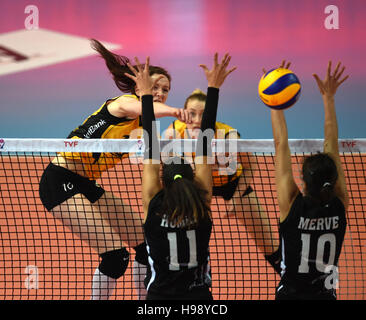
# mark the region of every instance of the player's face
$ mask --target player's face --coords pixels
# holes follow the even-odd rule
[[[162,75],[164,76],[154,84],[156,85],[154,86],[152,91],[153,97],[153,101],[156,102],[165,103],[168,97],[168,96],[170,89],[170,84],[169,80],[166,76]],[[154,80],[155,80],[161,76],[163,76],[160,74],[154,74],[150,77]]]
[[[186,108],[189,113],[190,113],[192,119],[192,123],[188,124],[187,123],[187,128],[191,134],[193,139],[194,136],[196,138],[201,127],[202,116],[204,111],[205,106],[205,102],[204,101],[200,101],[196,99],[190,99],[187,104]]]

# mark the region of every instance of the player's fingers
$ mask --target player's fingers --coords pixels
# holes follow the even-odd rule
[[[237,69],[237,67],[234,67],[228,71],[225,76],[225,77],[229,75],[231,73]]]
[[[339,68],[341,64],[341,62],[337,62],[339,63],[337,64],[333,74],[333,76],[334,78],[337,74]]]
[[[137,75],[137,71],[135,67],[133,66],[128,62],[127,65],[131,71],[132,71],[134,75]]]
[[[339,81],[337,87],[340,85],[349,78],[349,75],[345,76],[340,82]]]
[[[143,71],[142,66],[138,58],[136,57],[135,56],[135,60],[137,68],[139,72]]]
[[[200,64],[199,67],[200,67],[207,73],[209,70],[206,65]]]
[[[317,74],[313,74],[313,76],[315,79],[318,85],[322,86],[322,82]]]
[[[331,75],[331,67],[332,63],[330,60],[328,63],[327,75],[327,79],[329,79]]]
[[[151,57],[147,56],[145,66],[145,70],[148,71],[149,71],[149,68],[150,58]]]
[[[320,92],[322,93],[324,92],[323,88],[323,84],[321,80],[320,79],[317,74],[313,74],[313,76],[315,79],[318,85]]]
[[[157,82],[163,78],[164,78],[164,75],[161,75],[157,77],[154,81],[154,86],[155,86]]]
[[[338,81],[342,75],[345,69],[345,66],[343,66],[340,72],[336,75],[335,74],[335,79]]]
[[[180,117],[182,122],[185,122],[186,120],[184,109],[180,109]]]
[[[133,76],[127,73],[124,73],[124,75],[133,80],[136,82],[136,77]]]
[[[214,56],[214,66],[217,66],[218,64],[218,53],[216,52]]]
[[[186,123],[190,124],[191,123],[192,123],[191,115],[189,111],[188,113],[188,110],[184,110],[185,113]]]
[[[228,67],[229,64],[232,58],[229,54],[228,56],[225,64],[225,68]]]
[[[228,53],[226,53],[223,58],[221,63],[223,66],[227,66],[227,65],[229,62],[231,58]]]

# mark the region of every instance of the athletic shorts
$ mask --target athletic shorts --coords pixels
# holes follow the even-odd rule
[[[285,284],[281,285],[277,286],[275,298],[277,300],[337,300],[336,293],[334,289],[326,290],[325,289],[321,290],[314,289],[313,292],[301,290],[295,288],[289,285]]]
[[[213,300],[213,297],[211,292],[208,287],[199,287],[201,288],[196,288],[192,290],[188,293],[184,295],[161,295],[157,293],[152,293],[148,291],[146,298],[146,300],[199,300]]]
[[[103,188],[96,184],[96,181],[90,180],[67,169],[50,163],[44,171],[39,184],[39,192],[40,198],[43,204],[48,211],[52,210],[55,207],[77,194],[82,194],[92,203],[96,202],[105,192]]]
[[[214,186],[212,191],[212,195],[215,196],[220,196],[225,200],[231,200],[238,186],[239,180],[239,178],[236,179],[231,181],[221,186]],[[250,186],[249,186],[243,194],[242,196],[245,196],[254,191],[253,190]]]

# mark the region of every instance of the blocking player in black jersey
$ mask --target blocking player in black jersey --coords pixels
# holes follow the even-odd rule
[[[245,226],[246,230],[266,259],[273,267],[279,275],[281,266],[277,263],[279,255],[278,249],[279,245],[277,236],[278,236],[271,223],[271,220],[256,194],[253,179],[254,173],[258,167],[255,157],[249,153],[234,154],[227,153],[224,155],[217,154],[217,161],[212,169],[213,177],[213,189],[212,193],[214,197],[221,197],[225,202],[228,217],[233,217],[235,221]],[[196,139],[200,128],[206,100],[207,96],[202,90],[196,88],[191,95],[187,97],[184,105],[184,109],[188,110],[192,117],[190,125],[179,120],[174,120],[165,132],[167,139]],[[216,122],[215,127],[215,139],[226,139],[235,140],[241,137],[238,131],[229,125],[222,122]],[[193,160],[195,153],[184,153],[185,158],[191,157]]]
[[[212,177],[211,166],[208,161],[211,154],[211,141],[214,135],[217,110],[219,89],[225,79],[235,68],[226,71],[231,58],[227,53],[219,64],[218,57],[215,53],[214,66],[210,71],[205,65],[201,65],[205,72],[208,83],[208,95],[197,144],[195,163],[196,167],[195,176],[189,163],[185,163],[182,158],[170,158],[162,167],[162,185],[160,179],[160,150],[156,130],[151,91],[155,80],[149,77],[149,58],[144,67],[137,62],[137,69],[130,67],[135,76],[130,76],[142,90],[142,123],[144,131],[145,151],[142,182],[142,198],[145,221],[144,227],[146,244],[149,257],[149,268],[145,281],[147,292],[147,300],[190,299],[202,299],[209,300],[213,298],[210,290],[211,282],[209,263],[209,243],[212,226],[210,207],[212,195]]]
[[[103,173],[113,167],[129,154],[118,153],[64,152],[58,154],[44,171],[39,187],[41,200],[48,211],[52,212],[53,216],[61,221],[100,255],[101,261],[93,276],[92,287],[92,300],[108,299],[113,292],[118,279],[123,276],[129,262],[129,254],[123,245],[127,244],[136,251],[136,261],[143,263],[146,250],[144,245],[143,226],[143,220],[139,213],[135,213],[127,203],[110,192],[105,190],[96,183]],[[122,92],[129,93],[108,100],[79,126],[70,133],[68,139],[128,139],[135,129],[141,128],[141,105],[139,87],[129,78],[125,76],[125,72],[130,72],[127,57],[117,55],[109,51],[97,40],[92,40],[92,47],[100,54],[112,76],[116,85]],[[171,87],[171,78],[169,74],[164,68],[157,66],[151,66],[150,71],[151,77],[156,80],[152,89],[154,110],[157,117],[170,116],[189,121],[188,114],[183,112],[181,108],[174,108],[165,104]]]
[[[280,282],[276,290],[276,300],[302,299],[321,300],[336,300],[335,290],[338,272],[337,267],[338,259],[341,252],[346,226],[346,216],[349,200],[344,174],[339,156],[338,141],[338,131],[335,107],[334,97],[338,88],[348,77],[341,78],[345,68],[338,63],[335,70],[331,73],[331,62],[329,62],[325,80],[320,80],[318,75],[314,75],[323,99],[325,115],[324,130],[324,152],[305,158],[302,169],[303,180],[305,185],[304,194],[300,192],[294,181],[291,164],[291,156],[288,141],[288,135],[285,117],[283,110],[271,110],[272,125],[275,147],[275,170],[277,193],[280,215],[280,247],[282,255],[281,265],[282,269]]]

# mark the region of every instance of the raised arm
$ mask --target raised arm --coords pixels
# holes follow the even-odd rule
[[[288,131],[285,116],[283,110],[277,110],[271,109],[271,117],[275,151],[275,177],[278,201],[280,213],[280,222],[284,221],[287,217],[292,204],[299,192],[299,190],[294,180],[293,176],[291,160],[291,154],[288,142]]]
[[[329,61],[325,80],[322,81],[317,74],[313,74],[314,77],[318,85],[323,100],[325,116],[324,125],[324,152],[330,154],[336,164],[338,173],[338,178],[335,187],[335,194],[341,199],[344,204],[346,209],[348,208],[349,200],[348,192],[347,190],[344,173],[340,159],[338,141],[338,127],[335,106],[335,101],[334,97],[338,88],[349,76],[345,76],[341,81],[340,79],[345,69],[344,65],[340,70],[341,64],[339,61],[332,75],[331,70],[331,61]]]
[[[214,57],[214,64],[211,70],[208,69],[206,65],[200,65],[204,70],[208,83],[207,97],[205,107],[202,118],[201,127],[201,131],[198,137],[195,161],[195,166],[196,170],[195,175],[195,179],[209,192],[208,201],[211,202],[212,192],[212,171],[211,166],[209,163],[209,159],[212,155],[211,142],[214,135],[217,112],[219,93],[219,89],[224,82],[227,76],[237,68],[235,67],[227,71],[227,68],[231,58],[228,54],[226,54],[219,65],[218,60],[218,54],[216,53]]]
[[[147,57],[146,62],[144,66],[141,65],[137,58],[135,58],[137,65],[136,69],[129,64],[128,65],[134,76],[127,74],[125,74],[136,82],[134,83],[139,86],[141,94],[142,125],[144,132],[145,149],[143,165],[142,184],[142,197],[143,209],[145,217],[146,218],[150,201],[162,188],[159,175],[160,167],[160,149],[157,134],[153,104],[152,88],[159,79],[153,80],[149,74],[149,57]]]
[[[271,109],[271,119],[275,150],[275,177],[278,201],[280,213],[280,222],[284,221],[287,217],[292,204],[299,192],[299,190],[294,180],[293,176],[291,158],[291,153],[289,148],[287,124],[283,110],[277,110]],[[284,59],[279,67],[289,69],[291,62],[286,63]],[[266,73],[265,68],[262,72]]]
[[[110,104],[108,108],[111,114],[120,118],[126,117],[132,119],[136,118],[142,114],[142,102],[131,97],[125,96],[121,96]],[[157,102],[153,102],[154,113],[156,118],[167,117],[174,117],[182,121],[190,123],[191,117],[188,112],[188,111],[181,108],[177,108],[169,106],[163,103]]]

